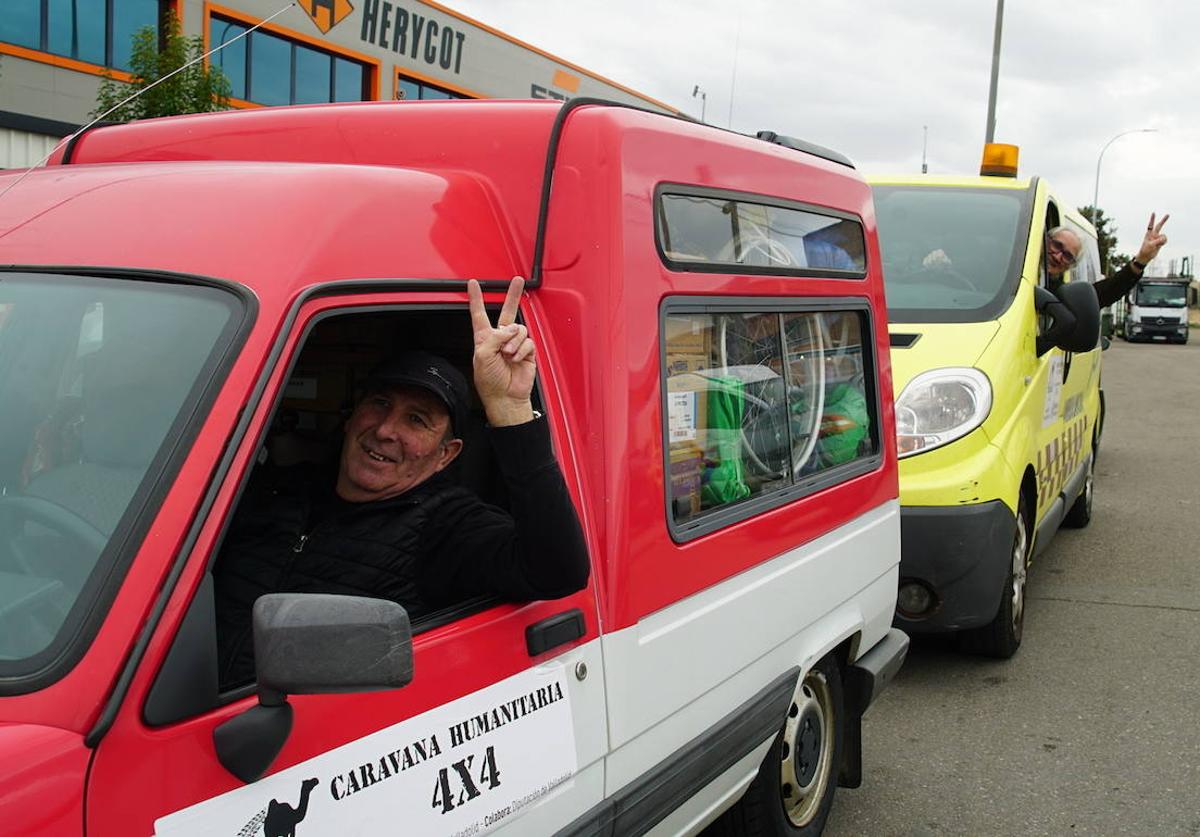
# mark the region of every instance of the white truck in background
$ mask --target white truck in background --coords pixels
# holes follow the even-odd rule
[[[1161,278],[1144,278],[1127,294],[1124,324],[1124,337],[1128,342],[1162,340],[1174,343],[1187,343],[1189,330],[1188,315],[1188,299],[1189,277],[1165,277]]]

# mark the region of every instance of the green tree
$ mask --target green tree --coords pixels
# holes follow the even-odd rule
[[[1115,253],[1111,255],[1108,267],[1107,275],[1113,275],[1133,259],[1131,255],[1120,253]]]
[[[180,23],[173,11],[167,10],[161,40],[158,31],[154,26],[144,27],[133,36],[131,59],[132,82],[126,83],[106,74],[101,84],[92,117],[97,118],[137,91],[147,91],[105,117],[109,121],[125,122],[137,119],[221,110],[227,109],[231,87],[228,80],[219,69],[198,62],[151,89],[152,84],[203,54],[203,40],[199,37],[186,38],[182,35]]]
[[[1102,268],[1107,268],[1105,273],[1112,273],[1131,259],[1128,255],[1116,253],[1117,239],[1117,227],[1110,217],[1105,214],[1104,210],[1089,205],[1079,208],[1079,212],[1091,221],[1097,232],[1100,259]]]

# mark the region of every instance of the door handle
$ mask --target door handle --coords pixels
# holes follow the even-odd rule
[[[586,632],[586,625],[583,612],[579,609],[573,609],[541,620],[526,627],[526,642],[529,655],[535,657],[551,649],[582,638]]]

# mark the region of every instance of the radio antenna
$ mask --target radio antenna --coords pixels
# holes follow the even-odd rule
[[[13,182],[0,192],[0,200],[35,170],[45,165],[60,149],[122,107],[146,93],[151,89],[181,72],[208,58],[212,55],[240,40],[260,28],[296,5],[296,0],[292,0],[276,12],[240,34],[170,72],[129,96],[82,127],[69,136],[60,140],[48,154],[33,166],[27,169]]]

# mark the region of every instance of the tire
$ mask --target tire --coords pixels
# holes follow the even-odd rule
[[[1094,484],[1096,457],[1096,451],[1093,447],[1092,455],[1084,485],[1082,490],[1063,519],[1063,526],[1077,529],[1086,527],[1092,519],[1093,507]]]
[[[839,667],[835,657],[825,656],[811,669],[797,686],[787,719],[768,751],[756,777],[742,798],[704,832],[715,837],[814,837],[822,832],[831,809],[838,780],[846,724],[843,688]]]
[[[1030,519],[1025,498],[1022,494],[1019,502],[1011,556],[996,616],[989,624],[957,634],[960,649],[972,653],[1002,659],[1011,658],[1019,648],[1022,640],[1026,598],[1026,587],[1028,568],[1032,551],[1032,540]]]

